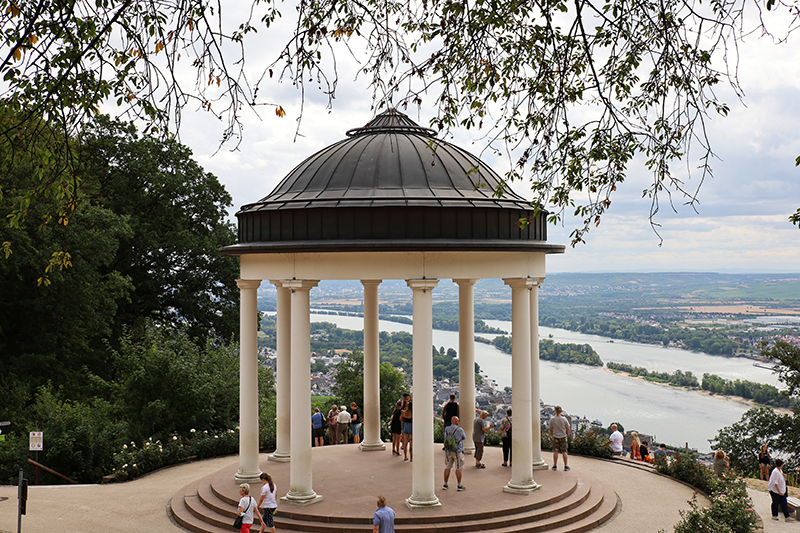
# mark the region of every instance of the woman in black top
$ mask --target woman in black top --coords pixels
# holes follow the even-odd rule
[[[402,411],[402,401],[398,400],[395,405],[390,421],[390,425],[392,436],[392,451],[393,455],[398,456],[400,455],[400,445],[402,430],[402,423],[401,419]]]
[[[758,459],[760,471],[760,480],[768,480],[770,475],[770,468],[771,460],[770,456],[768,452],[767,445],[762,445],[760,451],[758,455]]]

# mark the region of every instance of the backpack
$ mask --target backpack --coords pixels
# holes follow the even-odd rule
[[[448,451],[456,451],[457,445],[455,438],[455,432],[451,432],[450,438],[448,438],[448,433],[445,429],[444,449]],[[453,426],[449,426],[448,429]]]

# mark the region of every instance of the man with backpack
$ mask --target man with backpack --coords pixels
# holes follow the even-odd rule
[[[466,438],[465,431],[459,425],[459,417],[453,416],[451,420],[451,424],[444,429],[445,468],[444,473],[444,482],[443,489],[448,489],[448,482],[451,468],[455,465],[456,473],[456,477],[458,484],[457,490],[462,491],[467,489],[462,483],[462,473],[464,462],[464,447],[463,443]]]

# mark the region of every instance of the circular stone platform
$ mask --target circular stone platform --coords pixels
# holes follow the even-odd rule
[[[487,447],[484,458],[486,469],[476,469],[471,456],[467,456],[463,479],[467,491],[456,492],[455,472],[451,472],[450,489],[443,490],[443,451],[437,474],[437,495],[443,506],[439,510],[411,511],[404,502],[411,492],[411,463],[392,455],[389,446],[385,451],[361,452],[355,444],[314,448],[312,454],[313,488],[324,500],[309,506],[296,506],[280,503],[275,519],[278,531],[312,531],[327,533],[372,530],[371,518],[375,510],[377,496],[383,494],[396,513],[396,531],[432,532],[493,531],[499,533],[544,531],[575,532],[591,530],[612,517],[618,509],[618,497],[611,488],[584,473],[544,470],[533,472],[541,488],[529,496],[505,493],[502,489],[511,477],[511,469],[502,467],[502,453],[499,448]],[[238,500],[238,486],[233,479],[239,465],[234,464],[183,488],[171,501],[172,515],[181,526],[198,533],[230,531]],[[280,497],[288,491],[290,464],[267,461],[269,456],[261,454],[259,467],[274,477]],[[253,491],[255,497],[261,492],[258,485]]]

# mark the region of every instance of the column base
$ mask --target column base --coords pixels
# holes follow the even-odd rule
[[[244,472],[240,471],[236,473],[234,478],[237,484],[246,483],[252,484],[260,482],[260,476],[262,472],[259,470],[255,472]]]
[[[363,442],[359,444],[361,451],[384,451],[386,447],[382,441],[379,441],[375,443],[367,443]]]
[[[438,498],[434,495],[431,499],[416,499],[412,496],[406,499],[406,503],[407,507],[411,510],[438,509],[442,508],[442,505]]]
[[[281,502],[293,505],[301,506],[305,506],[322,501],[323,496],[316,494],[313,490],[307,493],[294,493],[290,492],[285,496],[280,498]]]
[[[291,462],[291,454],[289,453],[279,452],[277,451],[272,454],[268,455],[268,460],[276,462]]]
[[[542,487],[532,480],[531,484],[518,484],[510,482],[507,485],[503,487],[503,492],[511,493],[516,494],[529,495]]]
[[[474,455],[475,449],[474,445],[470,447],[466,446],[464,448],[464,454],[467,455]]]
[[[539,459],[539,461],[533,463],[532,468],[533,466],[533,470],[545,470],[550,469],[548,465],[543,459]]]

